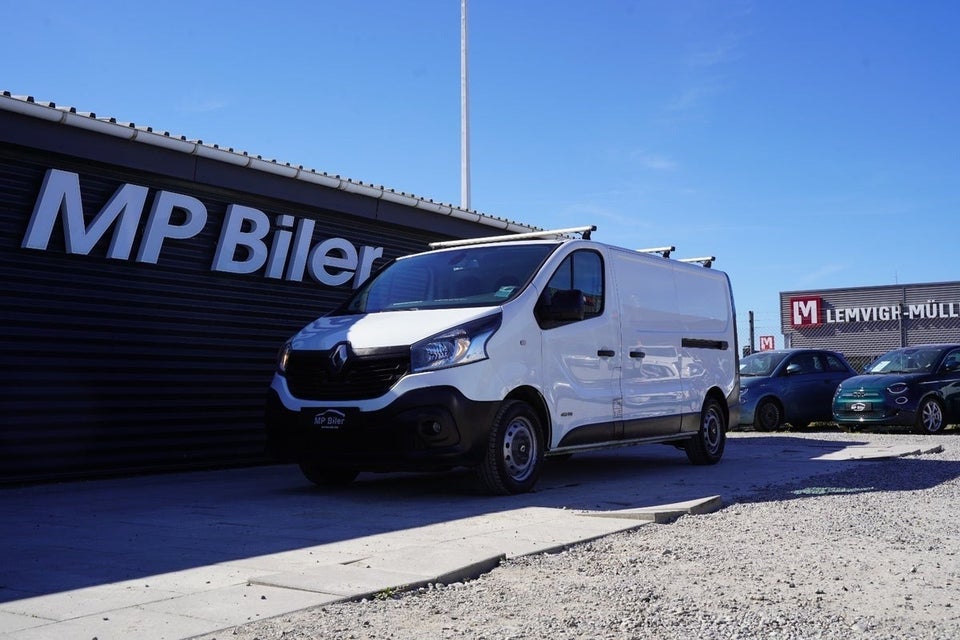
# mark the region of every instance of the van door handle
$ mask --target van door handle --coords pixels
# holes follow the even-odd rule
[[[598,356],[603,357],[612,357],[616,354],[614,350],[605,349],[601,349],[597,351]]]
[[[646,354],[642,351],[630,351],[628,355],[632,358],[644,358]]]

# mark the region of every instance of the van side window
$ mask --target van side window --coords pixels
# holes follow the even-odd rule
[[[582,319],[588,319],[599,315],[603,312],[604,304],[604,287],[603,262],[599,253],[589,250],[580,250],[567,257],[561,264],[551,278],[541,299],[541,304],[549,306],[552,298],[560,292],[567,292],[571,290],[578,290],[582,293],[584,306]]]

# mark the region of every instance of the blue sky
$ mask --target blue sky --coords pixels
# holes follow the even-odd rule
[[[732,278],[743,335],[748,310],[755,313],[758,334],[779,334],[778,293],[788,291],[960,280],[960,125],[960,3],[950,1],[610,0],[469,0],[472,209],[548,229],[596,223],[595,239],[634,248],[675,244],[677,257],[711,255]],[[0,89],[165,131],[452,204],[460,204],[460,0],[243,1],[88,2],[0,0]]]

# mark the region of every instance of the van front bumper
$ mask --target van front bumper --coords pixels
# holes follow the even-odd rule
[[[447,469],[457,466],[475,466],[481,462],[486,450],[489,430],[499,406],[498,402],[479,402],[468,399],[453,387],[443,386],[417,389],[404,394],[388,405],[375,411],[361,411],[348,403],[329,403],[304,408],[298,411],[286,408],[276,390],[270,389],[267,400],[265,418],[268,455],[281,462],[307,462],[323,464],[332,469],[349,469],[359,471],[387,471]]]

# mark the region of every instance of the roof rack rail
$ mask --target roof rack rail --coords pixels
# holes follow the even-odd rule
[[[712,268],[712,263],[716,260],[716,256],[703,256],[705,257],[688,258],[682,259],[678,259],[679,262],[690,263],[697,263],[701,264],[704,268]]]
[[[524,233],[446,241],[432,242],[427,245],[432,249],[498,242],[537,238],[558,237],[574,233],[580,233],[583,239],[589,240],[591,232],[597,229],[595,225],[553,230],[546,230]]]
[[[671,253],[676,250],[676,246],[665,246],[663,247],[659,247],[639,249],[635,250],[638,252],[645,253],[657,253],[661,254],[663,258],[670,258]]]

